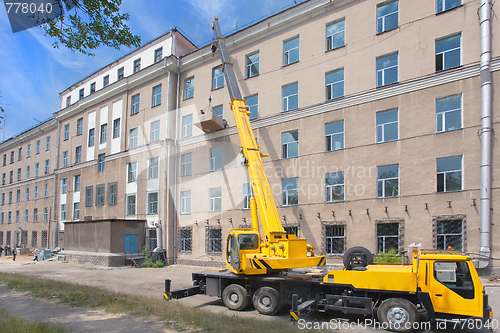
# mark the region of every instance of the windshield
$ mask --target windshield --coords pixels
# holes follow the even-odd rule
[[[259,245],[259,241],[258,236],[257,234],[240,234],[238,237],[239,244],[240,246],[240,250],[258,249]]]

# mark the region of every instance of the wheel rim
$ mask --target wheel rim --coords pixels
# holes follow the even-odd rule
[[[240,299],[239,295],[236,293],[231,293],[227,299],[230,304],[233,305],[237,305],[239,303]]]
[[[410,318],[409,312],[405,309],[402,307],[393,307],[387,311],[387,319],[389,323],[394,324],[401,326],[410,321],[409,317]]]
[[[267,309],[271,308],[272,304],[272,299],[268,296],[264,296],[259,299],[259,305],[263,308]]]

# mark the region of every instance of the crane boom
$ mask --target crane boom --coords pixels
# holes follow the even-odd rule
[[[245,158],[251,184],[253,195],[250,199],[250,207],[252,219],[252,228],[232,229],[228,235],[227,248],[226,267],[237,274],[265,274],[269,271],[285,270],[291,268],[319,266],[325,264],[325,255],[314,255],[314,247],[308,244],[306,239],[300,239],[293,235],[287,235],[282,225],[275,201],[265,172],[262,157],[270,156],[259,151],[260,147],[257,143],[249,119],[250,113],[240,92],[233,67],[230,61],[225,42],[220,29],[217,18],[215,18],[212,27],[216,35],[216,41],[212,48],[214,53],[218,47],[221,58],[223,70],[231,100],[230,106],[233,113],[241,144],[241,151]],[[265,238],[260,238],[259,225],[259,216],[261,223]]]

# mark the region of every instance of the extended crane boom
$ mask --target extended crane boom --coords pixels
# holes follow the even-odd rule
[[[292,268],[318,266],[326,264],[324,255],[314,255],[314,247],[308,244],[306,239],[299,239],[294,235],[287,235],[281,223],[280,218],[261,158],[269,156],[260,152],[260,147],[257,143],[249,119],[249,110],[241,96],[236,78],[217,19],[215,18],[212,27],[217,37],[212,49],[214,53],[218,47],[222,62],[222,66],[231,100],[230,106],[233,113],[241,144],[241,148],[247,167],[251,184],[253,195],[250,199],[250,204],[252,220],[252,228],[242,228],[232,229],[228,235],[226,267],[237,274],[264,274],[270,271],[277,271]],[[259,231],[259,216],[265,237],[261,239]]]

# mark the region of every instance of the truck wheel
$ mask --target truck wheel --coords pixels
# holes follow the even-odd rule
[[[344,254],[343,259],[343,263],[347,270],[351,270],[355,267],[364,267],[373,264],[373,257],[369,250],[364,247],[358,246],[348,249]]]
[[[385,329],[396,332],[408,332],[412,331],[419,319],[418,311],[415,305],[411,302],[405,299],[399,298],[390,298],[383,301],[379,307],[377,313],[379,319],[387,328]]]
[[[222,295],[222,299],[225,306],[231,310],[238,311],[245,309],[248,305],[250,300],[248,296],[247,290],[242,286],[237,284],[231,284],[225,288]]]
[[[273,315],[281,309],[281,304],[279,294],[277,290],[271,287],[261,287],[254,293],[253,298],[253,304],[255,309],[261,314],[269,315]]]

